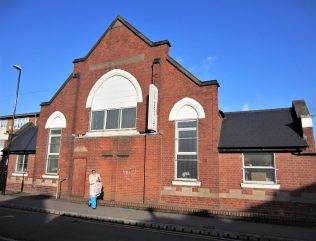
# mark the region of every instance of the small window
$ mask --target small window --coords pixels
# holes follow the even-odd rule
[[[198,177],[198,170],[197,151],[198,147],[197,124],[197,120],[190,120],[186,121],[177,121],[176,124],[176,179],[192,179],[196,180]]]
[[[28,156],[26,155],[18,155],[17,157],[15,171],[17,173],[26,173],[27,171]]]
[[[5,120],[0,120],[0,128],[2,129],[7,127],[7,122],[9,121]]]
[[[94,131],[103,130],[107,130],[128,129],[135,129],[136,125],[136,107],[132,107],[134,108],[125,108],[106,110],[96,111],[92,111],[91,116],[91,123],[90,130]]]
[[[244,156],[244,161],[243,165],[244,169],[244,182],[247,183],[254,183],[275,184],[276,182],[276,176],[275,167],[274,154],[272,153],[246,153],[242,156]]]
[[[50,129],[49,141],[47,158],[46,165],[46,173],[49,174],[57,174],[58,172],[58,164],[60,155],[61,135],[61,129]]]
[[[29,122],[29,118],[17,118],[19,119],[15,119],[14,122],[14,129],[16,129],[20,128],[25,124]]]

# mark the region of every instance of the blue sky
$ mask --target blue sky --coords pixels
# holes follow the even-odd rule
[[[312,0],[259,0],[255,1],[237,0],[164,1],[127,1],[117,0],[113,1],[91,0],[87,1],[41,0],[1,0],[0,6],[0,82],[2,90],[0,94],[0,115],[12,115],[18,72],[11,65],[16,64],[21,65],[23,69],[21,79],[20,94],[16,113],[36,112],[40,110],[39,104],[50,99],[73,70],[73,59],[82,57],[86,54],[112,22],[117,15],[121,16],[146,36],[153,41],[168,39],[171,44],[170,55],[201,80],[217,79],[220,83],[219,96],[220,108],[224,111],[235,111],[291,107],[292,100],[305,99],[312,114],[316,114],[316,1]]]

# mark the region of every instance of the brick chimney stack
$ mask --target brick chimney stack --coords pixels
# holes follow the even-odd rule
[[[316,152],[315,142],[314,138],[313,127],[313,123],[312,119],[313,117],[310,113],[304,100],[297,100],[292,103],[298,119],[300,120],[301,124],[303,137],[306,141],[309,146],[306,150],[308,152]]]

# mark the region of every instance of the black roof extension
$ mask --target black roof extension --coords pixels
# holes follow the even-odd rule
[[[36,125],[35,127],[33,123],[28,123],[23,126],[16,132],[13,134],[13,138],[11,142],[11,146],[10,144],[5,148],[2,150],[5,152],[9,152],[9,154],[33,154],[36,152],[36,148],[37,134],[38,128]]]
[[[238,112],[222,113],[224,114],[219,145],[218,147],[220,152],[240,152],[263,151],[280,152],[297,151],[308,146],[302,135],[302,131],[300,121],[296,116],[295,108],[286,108],[282,109],[263,110],[255,111],[248,111]]]

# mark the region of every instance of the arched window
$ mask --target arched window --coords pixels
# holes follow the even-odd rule
[[[86,108],[91,108],[90,127],[89,126],[90,131],[124,130],[129,129],[136,129],[136,123],[137,103],[143,101],[141,89],[139,84],[135,77],[125,71],[117,69],[114,69],[101,77],[94,85],[89,94],[86,104]]]
[[[176,103],[173,107],[169,115],[169,120],[175,120],[175,176],[176,180],[185,180],[196,181],[198,178],[198,118],[205,118],[205,113],[203,108],[198,102],[193,99],[189,98],[184,98]]]
[[[48,143],[47,156],[46,161],[45,174],[56,175],[58,174],[58,164],[60,156],[61,136],[62,132],[62,128],[66,128],[66,119],[62,112],[56,111],[52,113],[46,122],[45,128],[50,130],[49,131],[49,136]]]

